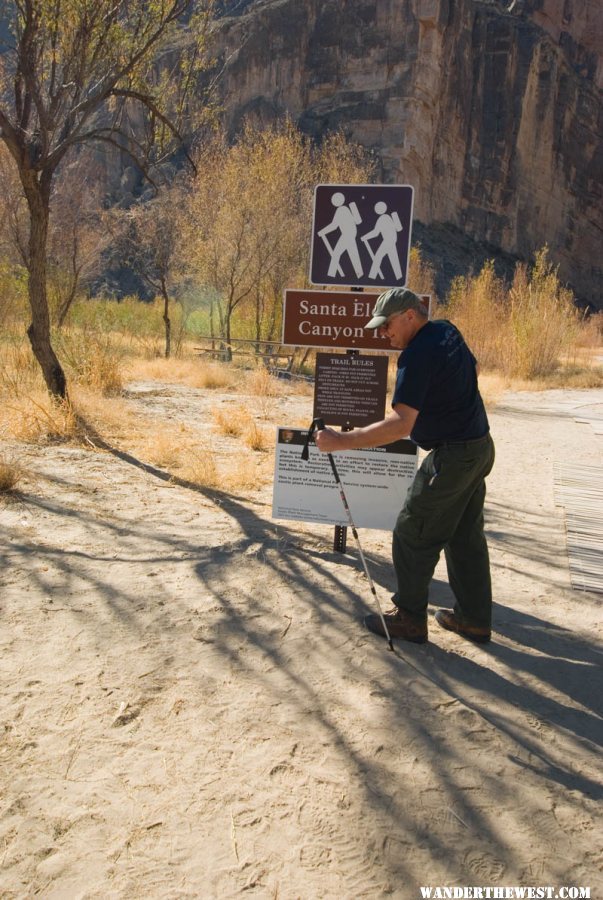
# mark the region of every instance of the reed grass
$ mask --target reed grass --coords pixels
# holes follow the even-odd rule
[[[579,330],[579,314],[574,305],[572,294],[560,285],[556,271],[547,258],[546,249],[537,254],[534,266],[530,273],[525,265],[518,266],[510,293],[510,302],[507,324],[510,352],[505,364],[511,376],[529,379],[550,375],[559,368],[562,356],[568,353],[577,342]]]

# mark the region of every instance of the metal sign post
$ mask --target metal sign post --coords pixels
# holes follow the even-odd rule
[[[350,358],[358,358],[361,349],[385,352],[392,352],[389,341],[378,334],[378,329],[367,332],[365,326],[371,316],[377,298],[384,289],[406,286],[408,276],[414,190],[410,185],[346,185],[324,184],[315,188],[311,245],[310,284],[322,286],[323,290],[285,290],[283,311],[283,345],[346,350],[346,356],[332,354],[317,366],[314,423],[324,420],[347,431],[379,420],[385,407],[387,365],[376,364],[368,356],[350,364]],[[346,553],[347,526],[335,524],[334,552]],[[332,291],[326,287],[352,285],[348,290]],[[293,430],[281,430],[292,441],[295,436]],[[372,288],[374,293],[362,295],[365,288]],[[279,510],[290,515],[285,503]],[[429,297],[423,297],[423,302],[429,308]],[[348,377],[349,385],[341,383]]]
[[[345,553],[347,548],[347,526],[338,526],[336,525],[334,529],[334,535],[333,548],[334,552]],[[350,357],[359,356],[359,350],[347,350],[346,356]],[[344,432],[353,430],[352,426],[348,425],[345,425],[340,429]]]

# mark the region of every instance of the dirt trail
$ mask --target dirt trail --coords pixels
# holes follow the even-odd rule
[[[491,416],[498,461],[488,484],[487,519],[496,601],[494,641],[486,647],[473,646],[431,624],[428,645],[398,645],[395,655],[360,626],[371,597],[353,545],[345,557],[332,553],[332,529],[270,520],[271,487],[242,496],[219,490],[192,490],[172,484],[158,471],[111,453],[58,446],[18,449],[31,474],[19,499],[0,504],[0,672],[0,893],[3,897],[90,898],[264,897],[269,898],[419,898],[419,885],[586,885],[594,898],[602,891],[595,809],[602,795],[597,742],[601,739],[600,596],[571,590],[562,510],[554,505],[553,464],[557,458],[600,466],[602,437],[573,415],[576,407],[602,402],[601,391],[506,395]],[[188,387],[130,385],[129,404],[170,421],[205,430],[214,396]],[[387,533],[363,532],[363,546],[383,604],[393,587]],[[310,399],[291,398],[274,404],[274,424],[297,424],[310,418]],[[430,611],[453,602],[442,563],[433,586]]]

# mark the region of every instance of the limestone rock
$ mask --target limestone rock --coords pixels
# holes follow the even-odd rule
[[[603,4],[598,0],[361,0],[251,0],[235,15],[221,19],[218,42],[225,67],[222,83],[227,123],[234,132],[248,115],[265,122],[287,113],[308,133],[317,137],[332,129],[343,129],[351,138],[379,152],[385,181],[415,186],[415,218],[426,225],[449,223],[469,236],[526,260],[546,242],[562,276],[584,301],[603,307],[603,120],[601,98],[603,83]]]

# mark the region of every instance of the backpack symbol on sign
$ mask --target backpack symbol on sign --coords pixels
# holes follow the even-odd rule
[[[329,252],[331,259],[328,271],[329,278],[337,276],[344,277],[344,272],[340,264],[341,257],[347,253],[355,272],[357,278],[361,278],[363,274],[363,269],[356,240],[357,227],[362,221],[357,205],[353,201],[345,206],[345,195],[341,192],[335,192],[331,198],[331,204],[337,208],[331,223],[323,228],[318,232]],[[325,236],[339,229],[340,235],[333,247]]]

